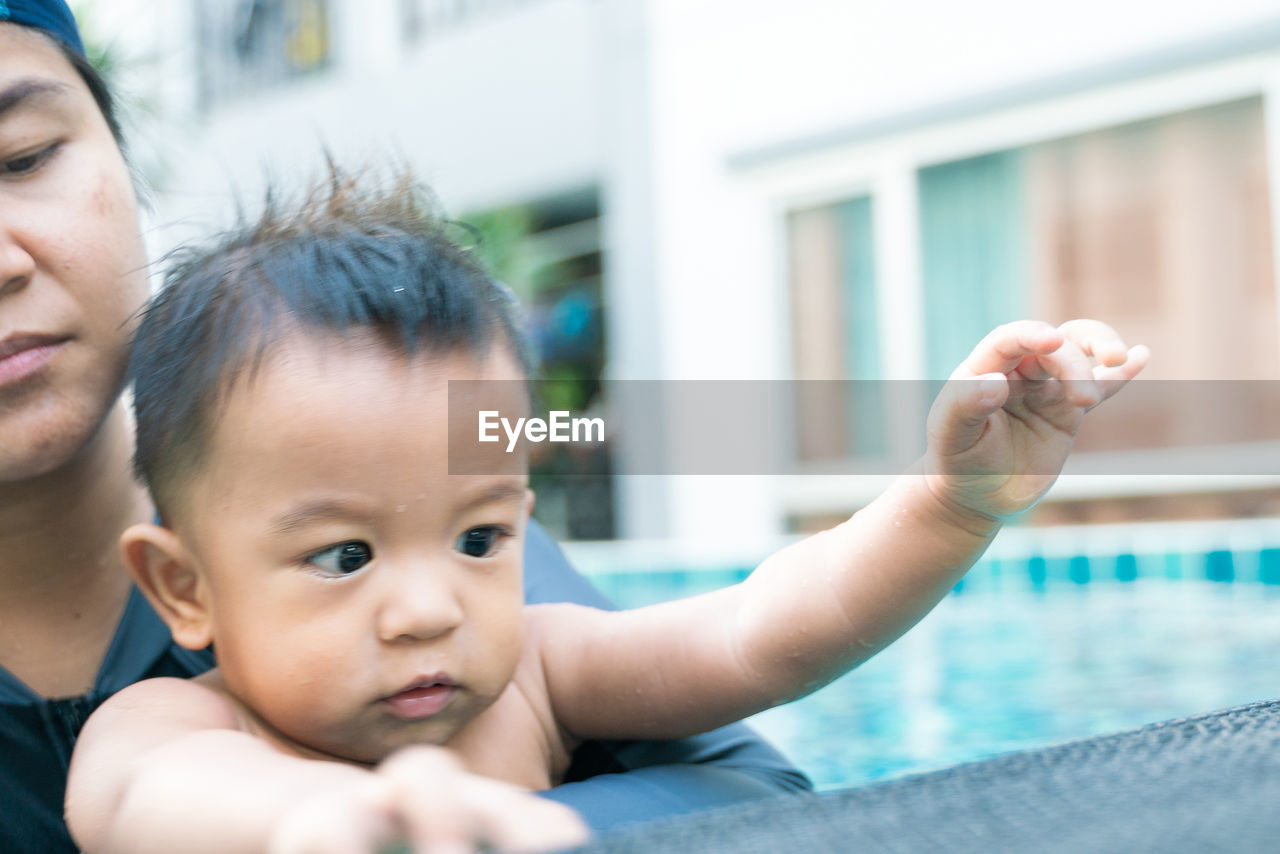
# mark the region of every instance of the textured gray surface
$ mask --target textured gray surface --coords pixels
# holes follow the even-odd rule
[[[663,821],[612,834],[583,850],[594,852],[804,852],[1081,852],[1280,852],[1280,699],[1042,749],[1016,753],[936,772],[819,796],[787,796]]]

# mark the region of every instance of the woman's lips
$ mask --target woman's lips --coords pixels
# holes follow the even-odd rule
[[[38,372],[52,359],[65,343],[67,339],[35,335],[14,335],[0,342],[0,387],[17,383]]]
[[[385,704],[393,715],[405,720],[417,720],[431,717],[437,714],[447,706],[457,691],[457,687],[447,681],[433,680],[428,682],[418,682],[395,694],[385,698],[381,702]]]

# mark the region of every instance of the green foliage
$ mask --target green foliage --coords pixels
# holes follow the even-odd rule
[[[528,301],[533,295],[534,265],[521,248],[533,229],[532,215],[527,207],[518,205],[468,215],[460,218],[479,233],[480,238],[475,248],[489,273],[512,288],[522,300]]]
[[[111,87],[114,83],[122,64],[118,50],[100,37],[100,29],[96,22],[96,14],[99,4],[93,0],[80,0],[69,4],[79,25],[87,56],[91,64],[100,73]]]
[[[168,155],[162,145],[166,136],[161,131],[175,120],[162,107],[156,92],[161,71],[159,57],[154,54],[131,52],[105,34],[110,30],[101,23],[102,18],[110,15],[110,5],[99,0],[70,0],[69,5],[78,22],[87,58],[102,77],[115,99],[117,115],[123,128],[129,160],[140,188],[161,188],[169,171]],[[146,91],[137,90],[140,84]]]

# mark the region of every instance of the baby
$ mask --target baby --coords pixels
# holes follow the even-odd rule
[[[293,213],[275,212],[178,264],[140,322],[133,370],[138,428],[137,468],[154,496],[162,524],[134,526],[123,535],[122,550],[139,585],[182,646],[216,648],[219,668],[191,681],[159,679],[133,685],[106,703],[86,725],[75,754],[66,804],[70,828],[85,850],[292,851],[369,850],[391,843],[537,847],[575,842],[583,832],[568,810],[524,793],[556,785],[582,739],[678,737],[698,733],[807,694],[865,660],[908,629],[956,583],[1008,517],[1028,508],[1055,480],[1085,412],[1137,375],[1147,356],[1098,322],[1008,324],[989,334],[952,376],[929,413],[927,455],[884,494],[845,523],[771,555],[745,582],[704,596],[622,613],[563,604],[523,606],[521,584],[522,535],[534,502],[523,467],[487,474],[450,475],[465,449],[449,446],[449,380],[507,381],[494,388],[522,388],[531,371],[510,299],[444,237],[407,186],[378,192],[340,175]]]

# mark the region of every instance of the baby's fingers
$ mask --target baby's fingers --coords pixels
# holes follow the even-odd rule
[[[1104,398],[1095,376],[1093,359],[1087,355],[1071,340],[1064,340],[1061,346],[1051,353],[1037,356],[1026,360],[1018,372],[1027,380],[1057,380],[1067,400],[1075,406],[1092,407]]]
[[[443,749],[419,746],[401,751],[380,766],[380,772],[398,783],[399,817],[415,854],[459,854],[478,850],[483,846],[523,852],[541,851],[578,845],[587,839],[586,827],[576,813],[560,804],[548,801],[504,783],[471,774]]]
[[[1150,350],[1145,345],[1136,345],[1128,350],[1124,360],[1115,366],[1099,365],[1093,369],[1094,376],[1099,385],[1103,401],[1113,395],[1144,368],[1150,357]]]
[[[952,377],[975,376],[995,372],[1010,374],[1016,371],[1016,376],[1030,381],[1058,380],[1066,397],[1076,406],[1093,406],[1101,400],[1101,392],[1092,374],[1093,362],[1076,344],[1066,338],[1060,330],[1040,321],[1017,321],[1000,326],[985,337]]]
[[[988,333],[954,373],[952,377],[976,377],[991,373],[1007,374],[1017,369],[1030,357],[1053,352],[1063,345],[1063,334],[1049,324],[1037,321],[1016,321],[1003,325]]]
[[[943,386],[930,411],[927,425],[930,442],[938,453],[943,456],[959,454],[973,447],[982,437],[986,429],[988,417],[1004,405],[1009,396],[1009,382],[1003,373],[994,372],[971,378],[955,377]]]
[[[461,790],[459,800],[464,810],[473,816],[482,828],[484,838],[493,848],[511,852],[537,852],[575,847],[586,842],[589,834],[586,826],[577,813],[562,804],[545,799],[498,781],[475,777],[472,783]]]
[[[267,845],[267,854],[377,854],[380,848],[396,839],[391,789],[387,783],[371,775],[369,779],[352,786],[329,791],[306,800],[286,812],[277,823]]]
[[[1120,335],[1110,326],[1100,321],[1089,319],[1075,319],[1061,324],[1058,328],[1065,338],[1073,343],[1086,355],[1092,358],[1100,365],[1111,367],[1120,366],[1126,361],[1129,351]]]

